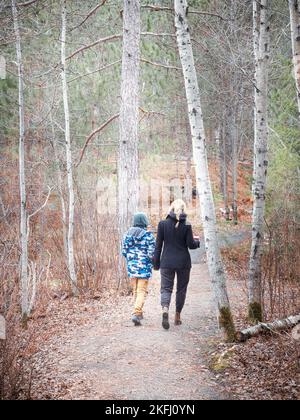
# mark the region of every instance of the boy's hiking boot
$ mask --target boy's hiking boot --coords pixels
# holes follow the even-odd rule
[[[164,308],[163,312],[162,321],[162,325],[165,330],[169,330],[170,326],[169,321],[169,317],[168,308]]]
[[[175,320],[175,325],[178,326],[182,325],[181,316],[181,314],[177,312],[176,311]]]
[[[133,315],[132,318],[132,322],[133,322],[135,326],[141,326],[141,319],[143,318],[137,315]]]

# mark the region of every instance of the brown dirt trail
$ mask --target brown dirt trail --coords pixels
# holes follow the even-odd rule
[[[168,332],[161,328],[161,310],[159,302],[159,273],[155,273],[154,278],[151,282],[150,292],[145,307],[145,318],[141,327],[134,327],[130,320],[132,305],[132,297],[122,297],[117,305],[106,309],[86,325],[79,327],[67,334],[57,356],[55,349],[49,358],[58,360],[56,367],[57,380],[68,383],[66,392],[58,398],[65,399],[106,399],[125,400],[129,399],[166,400],[184,399],[191,400],[217,400],[225,398],[207,366],[207,356],[212,350],[218,334],[207,268],[205,264],[194,265],[183,317],[183,325],[178,327],[173,324],[174,306],[171,311],[171,328]]]

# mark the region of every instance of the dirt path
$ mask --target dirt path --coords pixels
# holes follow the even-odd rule
[[[142,327],[134,327],[130,321],[131,305],[131,297],[123,297],[116,308],[109,308],[86,326],[79,327],[67,337],[59,351],[56,367],[58,377],[68,383],[68,391],[60,398],[75,399],[109,399],[124,400],[128,399],[165,400],[183,399],[192,400],[212,399],[216,400],[225,398],[218,387],[207,367],[206,355],[211,351],[213,343],[217,336],[216,323],[206,264],[194,265],[187,301],[183,315],[184,324],[178,328],[172,325],[170,331],[164,331],[161,327],[161,311],[159,303],[159,274],[155,274],[145,309],[145,319]],[[172,305],[172,318],[175,311]],[[56,357],[53,351],[52,359]]]

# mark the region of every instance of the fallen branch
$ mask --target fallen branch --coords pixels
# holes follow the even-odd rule
[[[105,128],[112,122],[119,117],[119,114],[116,114],[111,117],[104,123],[98,128],[93,131],[87,138],[84,146],[82,149],[78,163],[77,162],[76,167],[78,167],[81,163],[88,145],[95,135],[102,131]]]
[[[273,322],[269,323],[260,323],[254,326],[247,329],[241,331],[236,334],[237,341],[244,342],[251,338],[267,332],[273,333],[290,329],[294,327],[300,323],[300,314],[295,316],[291,316],[285,319],[281,320],[277,320]]]
[[[103,38],[99,39],[88,45],[80,48],[67,57],[66,60],[70,60],[71,59],[75,56],[82,52],[95,46],[101,43],[103,43],[116,40],[122,38],[122,34],[116,34]]]

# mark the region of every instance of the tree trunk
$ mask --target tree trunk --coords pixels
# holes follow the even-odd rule
[[[27,204],[26,187],[25,164],[25,120],[24,97],[24,82],[23,67],[21,47],[21,41],[18,17],[18,13],[15,0],[12,0],[12,10],[16,43],[17,64],[18,70],[18,90],[19,94],[18,98],[19,114],[19,172],[21,212],[20,222],[21,250],[21,298],[22,320],[24,326],[26,327],[29,313],[28,312],[29,297],[28,286],[28,243],[27,220]]]
[[[192,146],[190,129],[190,125],[187,117],[185,120],[185,127],[187,143],[187,155],[186,166],[185,187],[185,200],[187,205],[190,206],[192,203],[193,177],[192,168],[192,153],[193,155]]]
[[[292,328],[298,324],[300,324],[300,314],[295,316],[291,316],[283,320],[277,320],[273,322],[269,323],[260,323],[254,326],[244,330],[238,332],[236,336],[238,341],[244,342],[253,337],[257,336],[262,333],[269,332],[275,332],[287,330]]]
[[[294,74],[296,85],[297,96],[298,112],[300,119],[300,9],[298,0],[289,0],[290,20],[291,32],[292,48],[293,56]]]
[[[67,19],[67,13],[66,0],[62,0],[62,21],[61,44],[61,63],[62,69],[61,74],[63,98],[65,122],[65,133],[66,155],[67,170],[68,190],[69,197],[68,222],[68,267],[73,293],[77,295],[77,277],[75,268],[74,249],[74,224],[75,202],[75,198],[73,180],[73,167],[71,143],[70,128],[70,122],[67,79],[66,72],[66,41]]]
[[[250,261],[249,280],[249,318],[255,322],[261,322],[263,317],[261,281],[261,260],[263,249],[263,235],[266,189],[266,183],[268,163],[268,131],[267,116],[268,74],[269,50],[269,29],[268,10],[269,4],[268,0],[262,0],[259,8],[258,3],[254,0],[253,3],[253,25],[254,45],[255,67],[255,84],[256,86],[254,96],[255,101],[254,112],[254,157],[253,196],[254,202],[252,228],[252,241]]]
[[[121,100],[119,124],[119,145],[118,168],[118,225],[120,246],[119,265],[119,287],[124,276],[123,261],[121,254],[121,250],[123,237],[139,204],[139,173],[138,150],[138,128],[139,106],[139,81],[140,59],[140,0],[124,0],[123,19],[123,46],[122,65],[121,88]]]
[[[140,56],[140,0],[124,0],[123,21],[123,45],[122,68],[121,97],[120,117],[119,126],[119,150],[118,173],[118,207],[119,229],[121,239],[131,221],[133,214],[137,211],[139,200],[139,176],[138,153],[138,123],[139,101],[139,78]]]
[[[62,174],[63,172],[60,166],[61,161],[58,150],[57,142],[55,137],[55,133],[52,115],[52,112],[50,112],[50,119],[52,130],[52,145],[54,153],[54,157],[57,164],[58,190],[60,198],[62,214],[63,236],[64,251],[65,257],[66,267],[68,267],[68,233],[67,212],[64,194],[64,185],[63,178]]]
[[[186,0],[175,0],[175,23],[177,31],[177,40],[185,83],[187,102],[193,142],[193,155],[196,168],[197,187],[199,192],[203,226],[204,228],[205,244],[210,275],[217,305],[220,325],[226,335],[228,340],[234,340],[235,336],[235,331],[226,286],[226,279],[219,247],[216,222],[216,218],[211,185],[209,176],[205,136],[201,105],[200,94],[189,29],[187,19],[188,8]]]
[[[235,115],[232,121],[232,134],[231,138],[232,144],[232,188],[233,192],[232,199],[233,221],[236,226],[238,223],[238,182],[237,184],[238,176],[238,137],[237,116]]]
[[[229,201],[228,196],[228,168],[227,139],[227,123],[225,122],[222,132],[222,144],[221,149],[222,153],[221,160],[221,185],[223,198],[224,202],[225,212],[226,221],[229,221],[230,219]],[[227,115],[226,118],[228,118]]]

